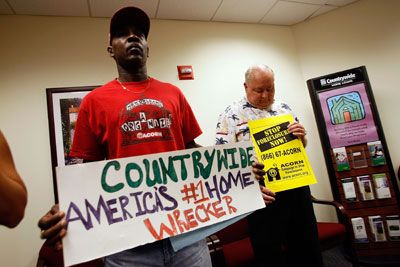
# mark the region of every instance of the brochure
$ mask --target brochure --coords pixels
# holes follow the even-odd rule
[[[388,233],[390,240],[399,241],[400,241],[400,222],[399,215],[389,215],[391,216],[386,216],[386,221],[387,225]]]
[[[353,180],[352,178],[345,178],[341,179],[341,180],[345,197],[346,200],[349,201],[357,201],[357,197]]]
[[[372,167],[373,166],[385,165],[386,163],[385,157],[382,146],[381,141],[377,140],[379,141],[369,142],[367,144],[371,160]]]
[[[333,152],[336,162],[336,167],[337,171],[341,171],[350,170],[350,166],[345,147],[341,147],[339,148],[335,148],[334,147]]]
[[[368,239],[365,226],[364,219],[361,217],[355,217],[357,218],[352,218],[351,221],[353,229],[355,241],[357,243],[364,243],[368,242]]]
[[[386,238],[383,221],[381,217],[382,216],[377,215],[375,216],[369,216],[369,222],[371,230],[372,235],[373,233],[374,241],[376,242],[380,242],[388,240]]]
[[[391,197],[390,189],[389,187],[388,180],[385,173],[379,173],[375,174],[372,174],[373,183],[375,188],[376,198],[380,199],[389,198]]]
[[[357,179],[358,184],[360,193],[361,193],[362,199],[363,200],[371,200],[375,199],[373,192],[372,187],[371,181],[369,175],[366,175],[362,176],[358,176]]]

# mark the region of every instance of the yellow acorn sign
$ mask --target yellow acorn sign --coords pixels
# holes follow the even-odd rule
[[[286,114],[252,121],[248,123],[252,139],[259,163],[260,162],[264,163],[266,174],[264,178],[265,186],[275,192],[287,190],[307,185],[313,184],[317,182],[311,167],[303,145],[300,139],[288,132],[288,125],[295,120],[291,114]]]

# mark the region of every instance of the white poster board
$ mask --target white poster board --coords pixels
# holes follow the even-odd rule
[[[148,243],[196,230],[265,207],[258,184],[251,170],[254,152],[251,142],[238,143],[155,154],[67,166],[57,167],[57,178],[59,193],[60,209],[65,211],[68,224],[68,232],[63,241],[65,266],[69,266],[94,259]]]

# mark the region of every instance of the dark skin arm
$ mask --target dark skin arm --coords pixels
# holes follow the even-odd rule
[[[6,140],[1,131],[0,132],[0,224],[4,225],[11,228],[16,227],[20,222],[24,216],[25,209],[27,202],[27,191],[24,183],[16,169],[10,149]]]

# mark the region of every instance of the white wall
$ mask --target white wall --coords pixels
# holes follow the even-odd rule
[[[204,131],[198,142],[204,145],[213,145],[215,126],[218,114],[229,104],[243,95],[243,74],[247,66],[254,63],[266,63],[276,70],[277,98],[282,98],[292,105],[297,114],[308,129],[310,141],[307,150],[315,173],[319,179],[319,183],[311,188],[317,197],[331,198],[331,192],[316,126],[305,80],[328,73],[361,65],[367,66],[394,165],[399,162],[398,141],[395,137],[398,127],[393,119],[396,113],[396,98],[400,93],[394,88],[399,62],[399,19],[396,13],[400,6],[396,0],[374,1],[365,0],[291,28],[261,25],[167,21],[153,21],[149,41],[150,50],[149,75],[173,83],[181,87],[191,104]],[[41,243],[37,221],[53,203],[52,179],[45,88],[102,84],[116,76],[115,65],[106,53],[108,20],[102,19],[46,17],[4,16],[0,17],[0,48],[2,52],[0,63],[0,127],[8,139],[18,168],[28,187],[29,197],[26,215],[20,226],[12,230],[0,227],[0,256],[1,266],[34,266]],[[180,64],[193,64],[195,81],[177,81],[176,66]],[[319,218],[328,218],[333,215],[318,210]],[[385,2],[384,7],[379,7],[377,2]]]
[[[149,73],[160,79],[169,81],[179,86],[184,92],[192,106],[204,131],[203,135],[197,140],[204,145],[213,145],[216,124],[218,115],[230,104],[244,95],[243,83],[245,70],[251,64],[264,62],[277,70],[277,97],[286,99],[291,104],[301,106],[302,91],[305,87],[299,67],[292,33],[289,28],[240,24],[189,22],[165,21],[154,21],[149,39],[150,44]],[[195,80],[191,81],[178,81],[176,65],[193,65]]]

